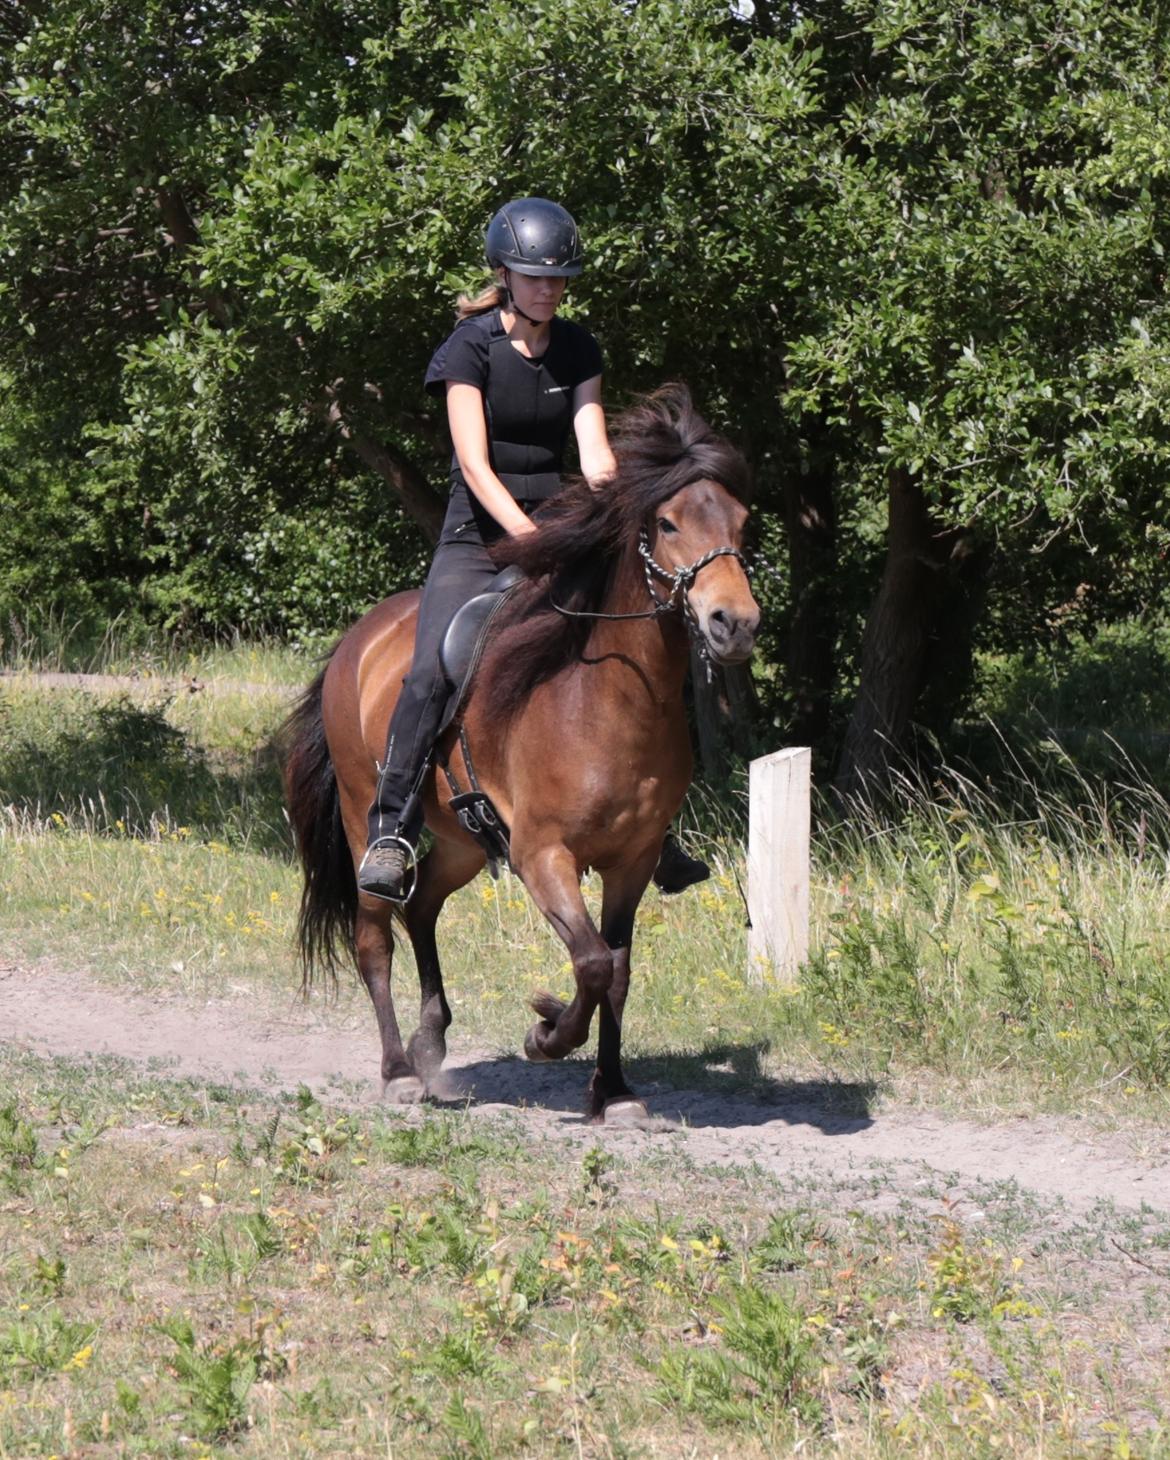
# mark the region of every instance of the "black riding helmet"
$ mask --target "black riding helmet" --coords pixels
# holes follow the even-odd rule
[[[485,235],[487,259],[492,268],[502,267],[527,276],[573,277],[581,273],[584,264],[576,222],[565,209],[547,199],[527,198],[505,204],[491,220]]]

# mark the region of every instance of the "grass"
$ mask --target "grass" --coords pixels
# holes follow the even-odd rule
[[[1088,1109],[1101,1121],[1164,1117],[1170,1066],[1170,807],[1140,782],[1102,794],[1083,781],[1048,798],[1034,786],[1030,817],[1007,819],[971,786],[954,777],[931,803],[907,790],[895,817],[821,825],[814,847],[813,951],[796,988],[750,985],[745,978],[742,850],[726,817],[721,836],[689,834],[716,866],[713,880],[678,899],[649,892],[640,912],[626,1043],[643,1079],[674,1078],[765,1095],[794,1074],[983,1112]],[[0,927],[9,951],[24,958],[48,957],[147,989],[284,1004],[299,982],[291,944],[300,884],[291,859],[270,738],[288,706],[288,681],[312,667],[288,650],[274,667],[243,652],[197,693],[49,688],[27,672],[0,684]],[[496,1048],[515,1048],[528,1021],[526,998],[537,986],[567,993],[571,975],[564,950],[514,879],[484,877],[451,901],[442,925],[442,945],[459,1034]],[[712,824],[710,803],[698,804],[683,824]],[[268,676],[241,688],[243,673]]]
[[[304,666],[329,647],[327,640],[294,650],[277,640],[245,640],[231,634],[214,641],[205,637],[163,636],[155,629],[130,619],[105,620],[99,633],[91,622],[74,620],[52,610],[0,623],[0,670],[13,674],[59,673],[134,677],[147,685],[168,680],[184,683],[276,685],[295,690],[309,677]]]
[[[897,1198],[880,1176],[775,1180],[753,1170],[689,1170],[668,1153],[627,1162],[599,1147],[529,1146],[513,1122],[468,1115],[330,1110],[303,1091],[273,1096],[148,1078],[109,1061],[73,1063],[0,1053],[0,1081],[12,1101],[0,1158],[0,1456],[778,1456],[1156,1456],[1166,1454],[1164,1365],[1149,1314],[1165,1342],[1165,1223],[1102,1209],[1087,1220],[990,1190],[978,1213],[925,1192]],[[1140,1281],[1119,1286],[1105,1236],[1150,1259]]]

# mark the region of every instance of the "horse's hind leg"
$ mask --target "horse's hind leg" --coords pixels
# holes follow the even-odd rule
[[[419,864],[416,888],[405,910],[405,919],[415,956],[420,982],[420,1009],[419,1024],[409,1043],[408,1058],[413,1071],[430,1086],[438,1075],[446,1055],[445,1033],[451,1022],[451,1014],[444,989],[435,935],[438,916],[447,897],[471,880],[484,866],[485,858],[477,847],[438,839]]]
[[[382,1046],[381,1072],[384,1098],[396,1103],[414,1103],[422,1099],[425,1093],[423,1081],[415,1074],[402,1043],[391,990],[391,975],[394,944],[390,904],[376,903],[371,899],[368,904],[360,901],[356,917],[355,934],[358,967],[375,1009]]]

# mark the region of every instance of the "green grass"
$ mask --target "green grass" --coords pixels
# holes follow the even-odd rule
[[[275,640],[244,640],[232,635],[216,640],[160,635],[158,630],[125,618],[104,622],[99,633],[92,624],[49,611],[0,622],[0,669],[12,673],[69,673],[134,676],[146,682],[165,680],[242,683],[297,688],[310,676],[305,667],[329,647],[328,641],[295,649]]]
[[[906,791],[897,816],[824,825],[814,841],[813,953],[795,988],[746,981],[742,849],[730,830],[717,839],[690,833],[716,866],[713,880],[676,899],[648,892],[639,916],[626,1043],[643,1079],[693,1082],[764,1096],[789,1079],[820,1080],[989,1112],[1085,1108],[1104,1121],[1165,1114],[1170,1067],[1170,862],[1170,809],[1140,783],[1102,795],[1080,782],[1075,799],[1035,793],[1029,820],[1006,820],[971,787],[955,779],[933,804]],[[50,689],[23,675],[0,688],[0,929],[11,952],[88,968],[102,977],[203,998],[247,991],[262,1003],[285,1003],[300,979],[291,946],[300,883],[291,859],[271,738],[286,709],[288,690],[249,691],[232,672],[193,695]],[[482,878],[451,901],[440,930],[457,1036],[493,1047],[516,1048],[528,1021],[526,996],[540,986],[566,993],[572,980],[565,952],[515,880]],[[711,824],[709,801],[683,824]]]
[[[1162,1456],[1170,1452],[1163,1405],[1170,1238],[1163,1214],[1069,1213],[1003,1186],[977,1193],[981,1221],[939,1186],[902,1189],[880,1169],[778,1180],[753,1170],[694,1170],[662,1136],[636,1159],[554,1138],[534,1147],[516,1123],[473,1115],[323,1108],[310,1095],[174,1083],[110,1061],[44,1061],[0,1048],[0,1456],[782,1456]],[[795,988],[746,983],[742,848],[718,809],[699,802],[684,823],[716,865],[713,880],[678,899],[647,894],[639,919],[625,1041],[635,1082],[772,1098],[797,1084],[842,1102],[944,1102],[968,1115],[1077,1109],[1133,1140],[1167,1112],[1170,815],[1150,787],[1034,797],[1030,817],[1012,819],[954,780],[932,804],[905,792],[894,816],[821,826],[814,845],[814,952]],[[300,979],[291,944],[300,883],[288,849],[270,740],[304,660],[249,661],[235,650],[186,695],[153,681],[97,693],[47,688],[25,673],[0,683],[0,931],[7,959],[40,958],[154,995],[245,1000],[252,1020],[287,1006]],[[465,888],[445,912],[441,935],[457,1038],[487,1049],[517,1049],[534,987],[570,988],[567,956],[516,880]],[[375,1074],[374,1021],[354,980],[328,1017],[352,1022]],[[408,954],[402,1007],[414,1012]]]
[[[303,1092],[274,1096],[151,1079],[108,1061],[71,1063],[0,1054],[0,1082],[11,1094],[15,1147],[0,1147],[0,1455],[185,1456],[782,1456],[1112,1456],[1165,1455],[1164,1365],[1150,1339],[1152,1311],[1164,1329],[1167,1275],[1110,1289],[1106,1236],[1161,1259],[1158,1223],[1101,1210],[1088,1223],[989,1189],[980,1225],[929,1192],[899,1198],[880,1176],[777,1180],[749,1170],[690,1169],[669,1151],[624,1161],[596,1147],[527,1144],[513,1122],[466,1115],[329,1110]]]

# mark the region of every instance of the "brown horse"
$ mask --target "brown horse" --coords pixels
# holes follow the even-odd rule
[[[588,1095],[588,1114],[599,1121],[617,1102],[632,1102],[635,1121],[641,1109],[622,1075],[620,1041],[635,913],[691,778],[692,761],[682,693],[689,660],[688,631],[718,664],[741,662],[751,653],[759,617],[740,558],[749,477],[742,457],[695,413],[685,387],[669,385],[621,417],[614,434],[618,476],[601,490],[571,482],[541,515],[539,532],[501,544],[499,559],[524,568],[527,579],[505,606],[461,714],[476,776],[511,830],[511,865],[571,953],[576,993],[567,1004],[544,992],[530,1001],[540,1018],[524,1040],[529,1059],[559,1059],[587,1041],[594,1011],[601,1008],[598,1056]],[[366,844],[366,815],[395,697],[409,666],[419,593],[406,591],[379,603],[343,637],[288,722],[285,790],[305,876],[299,931],[307,977],[316,963],[335,966],[339,945],[352,953],[374,1004],[381,1036],[384,1091],[393,1101],[417,1101],[437,1082],[451,1019],[436,949],[436,920],[446,899],[485,866],[484,854],[462,829],[432,771],[423,794],[432,841],[401,917],[414,949],[421,985],[420,1025],[404,1049],[391,995],[392,908],[356,891],[355,872]],[[470,780],[454,726],[439,740],[438,755],[464,790]],[[581,877],[591,866],[604,883],[599,930],[581,899]]]

